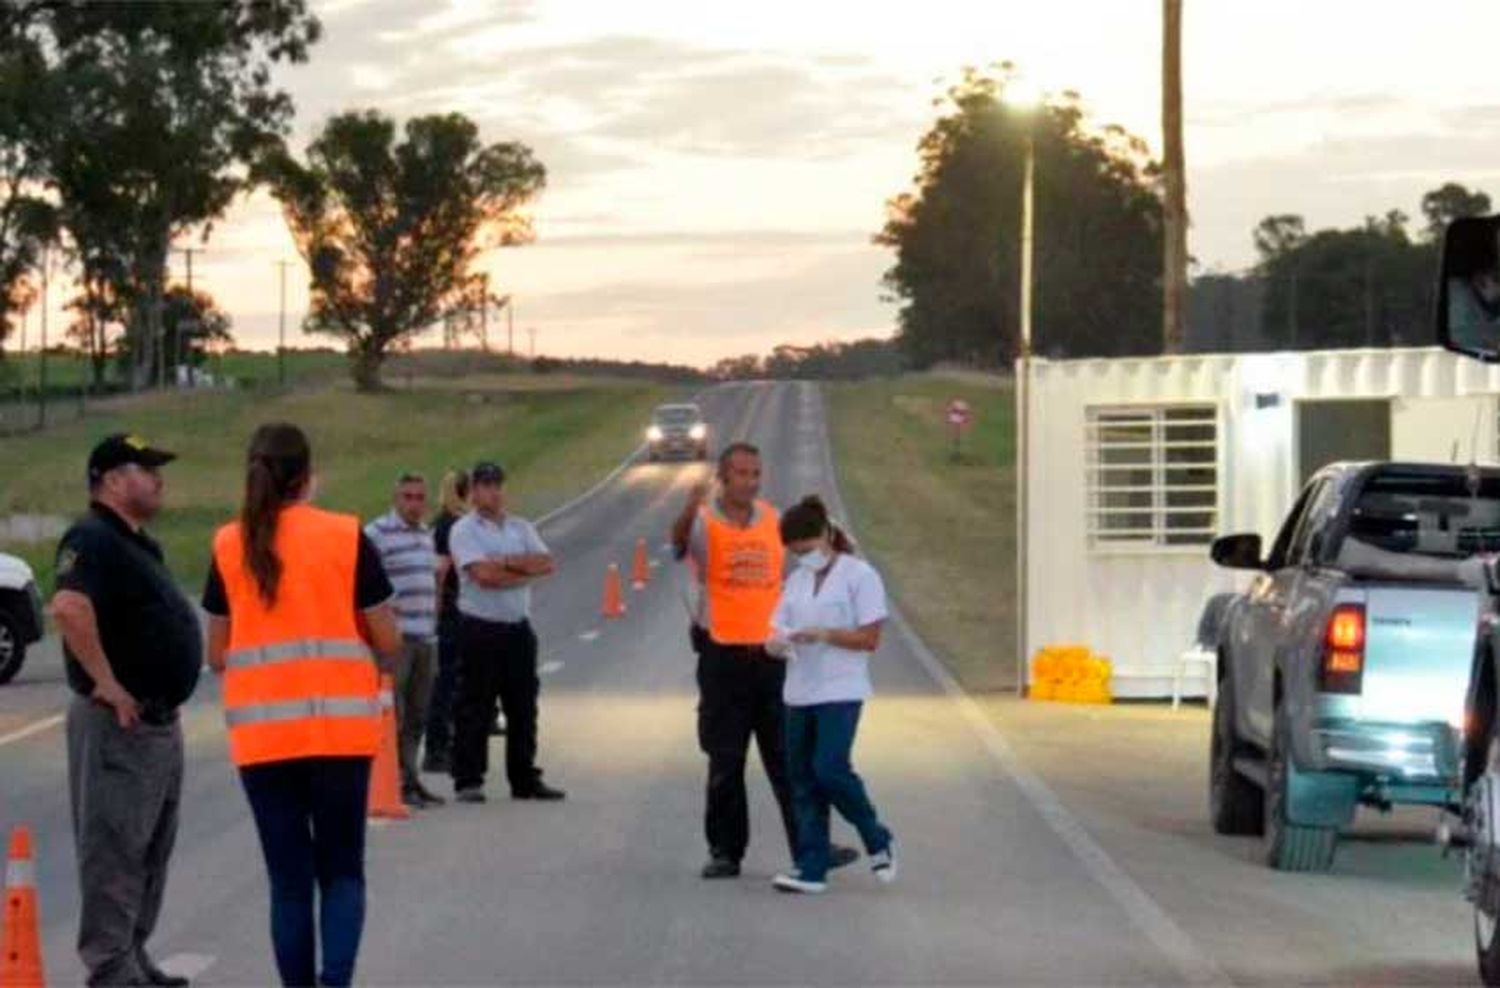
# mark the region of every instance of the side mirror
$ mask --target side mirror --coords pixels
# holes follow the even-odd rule
[[[1437,337],[1444,348],[1487,362],[1500,362],[1500,216],[1454,219],[1445,232],[1436,308]]]
[[[1264,571],[1267,565],[1262,558],[1262,540],[1259,534],[1240,534],[1221,537],[1215,540],[1211,547],[1211,558],[1218,565],[1224,568]]]

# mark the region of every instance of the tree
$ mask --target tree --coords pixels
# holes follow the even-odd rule
[[[1164,148],[1163,170],[1164,186],[1163,219],[1165,231],[1164,242],[1163,299],[1163,346],[1166,353],[1178,353],[1183,347],[1188,262],[1187,243],[1186,175],[1183,142],[1181,49],[1182,27],[1182,0],[1163,0],[1163,49],[1162,84]]]
[[[398,144],[395,121],[374,110],[344,113],[331,119],[309,147],[305,166],[282,154],[273,167],[274,187],[291,231],[312,273],[311,309],[304,330],[341,338],[349,348],[352,376],[360,391],[380,388],[380,368],[389,350],[448,315],[471,307],[480,278],[469,270],[483,246],[524,243],[532,239],[529,219],[519,210],[545,187],[545,170],[523,143],[481,144],[476,125],[459,113],[410,119]]]
[[[946,359],[992,366],[1008,363],[1018,351],[1020,212],[1027,126],[1032,127],[1036,158],[1036,350],[1065,355],[1110,355],[1157,352],[1161,344],[1162,212],[1156,184],[1157,173],[1143,142],[1115,126],[1089,132],[1077,93],[1067,93],[1036,110],[1030,122],[1001,99],[1014,70],[1002,64],[994,75],[970,68],[937,104],[947,110],[921,139],[916,188],[887,201],[887,222],[874,241],[895,249],[896,261],[883,280],[890,296],[902,302],[898,340],[907,359],[918,368]]]
[[[1492,209],[1489,195],[1479,191],[1471,191],[1457,183],[1450,182],[1425,194],[1421,201],[1421,210],[1427,222],[1426,231],[1427,238],[1435,241],[1441,239],[1448,223],[1457,218],[1488,215]]]
[[[86,278],[114,278],[110,293],[125,315],[136,384],[152,378],[160,365],[166,258],[172,242],[190,231],[209,228],[237,195],[256,182],[256,165],[289,129],[293,109],[289,96],[271,85],[272,64],[303,61],[322,31],[303,0],[238,0],[183,4],[151,3],[105,4],[60,0],[40,5],[32,33],[52,55],[58,114],[42,145],[62,219]]]
[[[65,332],[65,337],[89,359],[93,387],[97,390],[103,386],[109,359],[116,353],[125,306],[117,293],[117,286],[125,280],[118,274],[104,269],[110,259],[85,258],[79,279],[80,291],[65,307],[74,315]]]
[[[38,14],[34,6],[19,3],[7,6],[0,18],[0,357],[5,339],[16,329],[15,317],[30,307],[36,295],[35,274],[45,249],[56,238],[56,211],[41,195],[46,174],[45,161],[37,151],[56,105],[41,45],[25,33]]]

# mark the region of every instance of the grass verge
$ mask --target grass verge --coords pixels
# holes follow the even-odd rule
[[[518,513],[537,516],[587,488],[636,447],[652,406],[676,393],[671,388],[649,384],[558,378],[542,384],[526,374],[514,380],[489,375],[473,387],[414,388],[371,395],[355,394],[347,384],[276,394],[245,392],[166,393],[133,399],[45,432],[0,440],[0,516],[20,513],[75,515],[84,506],[83,466],[92,443],[110,431],[135,431],[182,456],[167,468],[167,505],[150,530],[163,542],[169,563],[186,585],[197,586],[206,572],[212,531],[236,512],[241,492],[244,450],[256,425],[282,419],[300,424],[310,435],[319,482],[318,503],[368,518],[387,510],[393,477],[406,470],[425,473],[435,503],[437,482],[445,469],[492,457],[506,466],[512,500]],[[44,590],[51,587],[53,543],[0,545],[31,563]]]
[[[947,376],[933,374],[828,386],[832,439],[841,487],[863,545],[880,568],[895,597],[921,636],[944,660],[967,689],[983,692],[1016,688],[1015,629],[1015,441],[1013,392],[1008,382],[971,375]],[[963,440],[960,457],[955,460],[943,413],[948,399],[964,398],[974,410],[974,424]]]

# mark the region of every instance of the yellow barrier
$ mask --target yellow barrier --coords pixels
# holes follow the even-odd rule
[[[1027,697],[1034,700],[1089,704],[1108,704],[1112,702],[1110,687],[1113,666],[1107,658],[1094,655],[1087,646],[1063,644],[1044,647],[1032,658],[1032,675]]]

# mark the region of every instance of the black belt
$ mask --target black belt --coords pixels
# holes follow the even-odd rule
[[[140,721],[150,726],[162,727],[171,725],[179,721],[179,713],[177,708],[158,701],[147,700],[137,702],[137,711]],[[88,700],[98,706],[109,709],[109,705],[90,696],[78,693],[81,698]]]
[[[466,614],[460,614],[461,621],[497,628],[516,630],[530,627],[530,619],[523,619],[517,622],[497,621],[473,616]]]
[[[168,726],[177,722],[179,717],[177,708],[151,701],[140,703],[138,708],[141,721],[152,726]]]

